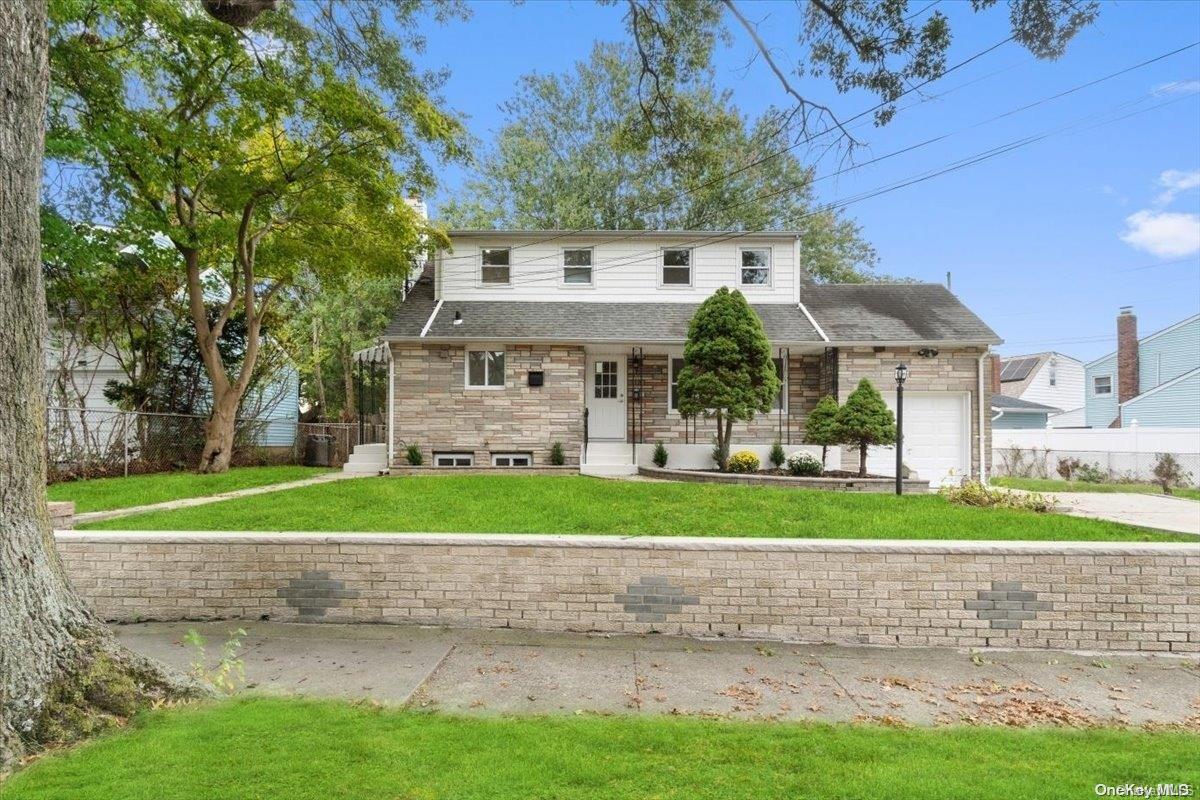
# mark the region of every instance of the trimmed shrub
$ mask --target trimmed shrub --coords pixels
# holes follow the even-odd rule
[[[406,446],[406,459],[409,464],[413,466],[419,466],[423,464],[423,456],[418,444],[414,443]]]
[[[728,471],[736,473],[753,473],[758,471],[760,467],[760,461],[757,455],[751,451],[743,450],[735,453],[729,458],[728,467]]]
[[[557,441],[551,444],[549,455],[549,463],[554,466],[561,466],[565,464],[565,454],[563,444]]]
[[[668,452],[661,441],[656,441],[652,456],[652,462],[659,468],[666,468],[668,461]]]
[[[894,444],[896,439],[896,426],[894,414],[887,406],[879,392],[869,380],[864,377],[837,412],[836,427],[840,441],[857,447],[859,451],[859,477],[867,477],[867,453],[870,446]]]
[[[780,441],[776,440],[773,444],[769,454],[769,459],[774,467],[778,469],[784,464],[786,457],[783,447]]]
[[[806,453],[796,453],[787,459],[787,472],[793,476],[812,477],[820,477],[823,473],[823,468],[821,462],[814,457]]]

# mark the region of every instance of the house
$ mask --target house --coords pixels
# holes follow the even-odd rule
[[[1082,361],[1055,351],[1007,357],[1001,361],[1000,392],[1007,397],[1017,398],[1034,404],[1051,407],[1051,416],[1083,409],[1084,403],[1084,369]]]
[[[1092,428],[1128,427],[1134,425],[1158,427],[1200,427],[1200,314],[1194,315],[1142,338],[1137,335],[1137,319],[1130,307],[1122,307],[1117,317],[1117,350],[1085,365],[1085,423]]]
[[[439,467],[544,467],[554,442],[563,444],[568,462],[586,473],[630,473],[649,461],[653,442],[665,443],[673,466],[708,466],[715,421],[680,417],[675,390],[689,320],[700,303],[721,286],[741,289],[763,322],[784,385],[772,412],[734,426],[733,445],[765,454],[776,439],[791,453],[802,448],[806,416],[821,396],[831,394],[844,401],[862,377],[869,378],[894,403],[894,366],[903,361],[911,367],[905,393],[905,464],[920,477],[938,484],[986,472],[990,433],[988,351],[1000,338],[943,286],[931,284],[814,285],[804,271],[798,232],[599,231],[489,231],[451,230],[451,248],[437,254],[407,295],[385,332],[390,375],[388,446],[380,466],[403,467],[406,446],[418,446],[427,464]],[[870,470],[893,475],[894,450],[879,448],[871,454]],[[844,453],[844,466],[857,466],[855,454]]]
[[[991,394],[992,429],[1044,429],[1048,427],[1048,419],[1059,412],[1057,408],[1002,394]]]

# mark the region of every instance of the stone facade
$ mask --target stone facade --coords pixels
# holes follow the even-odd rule
[[[978,477],[980,452],[979,446],[980,404],[979,399],[980,357],[987,352],[985,348],[941,348],[939,354],[929,359],[918,355],[918,347],[855,347],[838,349],[837,366],[838,401],[843,403],[862,378],[867,378],[882,392],[894,391],[895,383],[894,368],[901,361],[909,366],[909,374],[905,384],[906,391],[949,391],[964,392],[969,394],[971,473]],[[991,449],[990,377],[984,374],[984,455],[990,465]],[[858,452],[852,448],[843,448],[842,465],[843,469],[858,469]],[[986,359],[981,369],[988,370]]]
[[[583,403],[585,380],[585,359],[583,347],[566,345],[505,345],[505,389],[468,389],[465,385],[466,349],[460,345],[393,344],[395,459],[403,466],[405,444],[418,443],[428,464],[434,451],[473,452],[476,465],[490,465],[493,452],[531,452],[535,466],[549,464],[549,450],[554,442],[562,442],[568,464],[577,464],[583,437]],[[545,384],[539,387],[528,386],[529,371],[543,371]]]
[[[106,620],[256,619],[472,626],[617,633],[651,633],[910,646],[1050,648],[1200,654],[1200,552],[1191,544],[767,540],[469,535],[335,534],[173,534],[76,531],[57,533],[58,548],[74,586]]]

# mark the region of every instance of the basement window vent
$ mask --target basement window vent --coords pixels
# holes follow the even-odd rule
[[[434,464],[438,467],[470,467],[474,465],[474,457],[472,453],[456,452],[434,452]]]
[[[498,467],[528,467],[532,466],[532,455],[529,453],[494,453],[492,456],[492,465]]]

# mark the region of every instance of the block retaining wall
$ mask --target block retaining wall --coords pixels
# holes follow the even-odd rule
[[[906,646],[1001,647],[1188,653],[1200,653],[1200,548],[1190,544],[869,541],[437,534],[161,533],[66,531],[57,534],[59,548],[74,584],[107,620],[254,619],[505,627],[545,630],[673,634]]]

